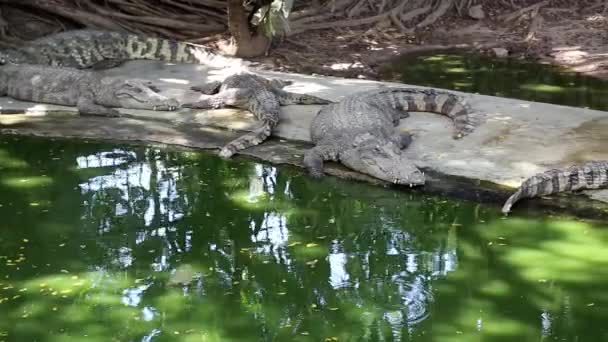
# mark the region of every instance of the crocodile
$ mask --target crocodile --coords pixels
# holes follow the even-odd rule
[[[521,199],[534,197],[545,196],[562,192],[566,192],[589,189],[595,189],[608,188],[608,161],[591,161],[586,163],[578,165],[574,165],[561,169],[551,169],[533,176],[525,180],[519,188],[510,196],[502,207],[502,211],[505,215],[509,213],[513,205]]]
[[[425,184],[425,175],[402,152],[412,141],[411,134],[399,131],[395,128],[401,119],[409,116],[408,111],[433,112],[446,115],[453,120],[456,130],[453,137],[459,139],[474,131],[474,125],[469,117],[469,108],[459,97],[451,93],[429,89],[425,90],[399,87],[393,88],[382,87],[373,90],[351,94],[337,103],[328,105],[321,109],[311,124],[311,140],[316,146],[305,154],[303,163],[311,176],[317,178],[323,176],[323,161],[328,160],[337,161],[354,170],[388,182],[398,184],[421,185]]]
[[[229,76],[222,82],[216,81],[193,87],[191,89],[203,93],[199,101],[181,104],[184,108],[207,109],[214,109],[226,107],[234,107],[250,111],[260,123],[253,131],[230,142],[221,149],[219,155],[224,158],[230,158],[234,153],[252,146],[258,145],[270,136],[273,128],[278,124],[279,118],[280,106],[292,104],[329,104],[331,101],[310,95],[289,92],[281,89],[291,83],[291,81],[276,79],[269,79],[249,73],[237,73]]]
[[[156,88],[149,81],[117,78],[119,77],[103,77],[94,71],[80,70],[76,69],[35,65],[8,65],[0,66],[0,96],[8,96],[18,100],[69,106],[76,106],[81,115],[91,115],[115,117],[119,116],[119,112],[111,107],[156,110],[176,110],[179,106],[178,101],[164,96],[158,93]]]
[[[246,63],[240,59],[227,57],[214,53],[203,47],[190,43],[123,32],[118,32],[87,29],[81,29],[60,32],[27,42],[24,46],[12,49],[4,49],[0,51],[0,64],[36,64],[84,69],[86,68],[105,69],[117,66],[128,60],[144,59],[164,61],[178,63],[203,64],[215,66],[226,66],[228,60]]]

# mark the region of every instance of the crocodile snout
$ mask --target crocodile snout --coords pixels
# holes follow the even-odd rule
[[[404,185],[408,185],[411,187],[425,184],[425,177],[424,172],[423,172],[419,170],[415,170],[410,172],[407,176],[402,176],[398,178],[395,178],[393,182],[395,184]]]
[[[179,102],[176,99],[170,98],[169,99],[163,100],[161,104],[155,105],[153,106],[153,110],[158,111],[173,111],[179,108],[180,106]]]

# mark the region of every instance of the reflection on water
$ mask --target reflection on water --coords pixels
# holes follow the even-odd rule
[[[608,298],[602,288],[608,279],[607,231],[582,222],[519,218],[501,219],[498,209],[332,180],[313,181],[297,172],[249,162],[225,161],[199,153],[176,153],[151,148],[127,147],[11,138],[0,145],[0,262],[0,341],[110,341],[408,341],[533,340],[552,339],[598,341],[608,336],[605,322]]]
[[[436,87],[474,93],[580,107],[585,107],[601,110],[608,110],[608,81],[567,71],[554,66],[516,61],[511,59],[499,59],[464,53],[455,52],[412,56],[407,56],[382,69],[382,78],[386,80],[393,79],[399,82],[423,86]]]

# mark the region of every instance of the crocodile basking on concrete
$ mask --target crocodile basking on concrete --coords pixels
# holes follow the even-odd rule
[[[250,73],[240,73],[228,76],[223,82],[216,81],[199,86],[190,87],[205,94],[199,101],[192,103],[184,103],[182,107],[202,109],[212,109],[226,107],[234,107],[250,111],[260,123],[253,131],[234,140],[222,148],[219,155],[225,158],[229,158],[236,152],[261,143],[270,136],[273,128],[278,124],[281,105],[298,104],[327,104],[331,101],[310,95],[293,93],[281,89],[292,82],[275,79],[270,80]]]
[[[104,69],[117,66],[128,60],[145,59],[181,63],[202,64],[220,66],[226,66],[227,61],[243,61],[239,59],[226,57],[212,52],[205,48],[189,43],[122,32],[116,32],[85,29],[60,32],[27,42],[21,47],[13,49],[6,49],[0,50],[0,64],[37,64],[55,66],[71,67],[81,69],[87,68]]]
[[[395,127],[399,124],[399,120],[409,116],[408,111],[434,112],[445,115],[452,119],[456,127],[455,138],[463,137],[475,129],[469,118],[469,109],[456,95],[446,92],[408,88],[397,88],[382,87],[374,90],[352,94],[337,103],[323,107],[313,121],[311,127],[311,137],[316,146],[305,154],[303,163],[312,177],[319,177],[323,176],[323,160],[338,161],[352,169],[385,181],[397,184],[422,185],[425,181],[424,174],[400,151],[409,145],[412,139],[410,134],[398,131]]]
[[[129,80],[112,77],[103,77],[96,72],[66,68],[35,65],[5,65],[0,67],[0,96],[8,96],[18,100],[45,103],[68,106],[77,106],[80,115],[119,116],[119,112],[110,107],[156,110],[176,110],[180,104],[174,99],[168,98],[156,92],[156,88],[148,82],[140,80]]]
[[[503,214],[508,214],[515,202],[521,199],[550,195],[555,193],[582,190],[608,188],[608,161],[592,161],[579,165],[575,165],[562,169],[551,169],[533,176],[524,181],[515,193],[508,198],[502,209]]]

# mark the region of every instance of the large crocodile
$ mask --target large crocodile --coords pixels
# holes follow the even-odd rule
[[[19,100],[78,107],[80,115],[119,116],[119,112],[110,107],[156,110],[176,110],[180,104],[174,99],[168,98],[156,92],[156,88],[146,81],[140,80],[132,80],[110,77],[103,77],[96,72],[66,68],[35,65],[5,65],[0,67],[0,96],[8,96]]]
[[[116,66],[127,60],[142,59],[221,66],[226,66],[227,60],[244,62],[239,59],[226,57],[212,52],[202,47],[189,43],[122,32],[116,32],[85,29],[60,32],[28,42],[23,46],[15,49],[4,49],[0,51],[0,63],[27,64],[38,64],[54,66],[72,67],[81,69],[88,68],[104,69]]]
[[[281,89],[292,82],[275,79],[268,79],[249,73],[239,73],[228,76],[223,82],[216,81],[199,86],[190,87],[205,94],[199,101],[192,103],[184,103],[181,107],[204,109],[220,108],[228,106],[245,109],[251,112],[261,124],[251,132],[236,139],[222,148],[219,155],[224,158],[228,158],[238,151],[259,144],[271,135],[272,129],[278,124],[281,105],[298,104],[327,104],[331,101],[310,95],[293,93]]]
[[[396,130],[399,120],[408,116],[408,111],[420,111],[444,114],[452,119],[456,127],[455,138],[463,137],[475,129],[469,117],[469,109],[456,95],[446,92],[408,88],[395,88],[381,87],[374,90],[352,94],[337,103],[323,107],[313,121],[311,127],[311,137],[316,146],[305,154],[303,163],[312,177],[321,177],[323,173],[323,160],[338,161],[352,169],[385,181],[398,184],[421,185],[425,182],[424,174],[400,151],[409,145],[412,140],[410,134]]]
[[[507,215],[516,201],[525,198],[529,198],[549,195],[561,192],[565,192],[589,189],[595,189],[608,188],[608,161],[592,161],[579,165],[575,165],[562,169],[551,169],[533,176],[524,181],[517,191],[510,196],[503,206],[502,212]]]

